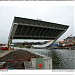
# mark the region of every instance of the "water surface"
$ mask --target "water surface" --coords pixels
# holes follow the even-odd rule
[[[47,56],[52,57],[53,70],[54,69],[75,69],[75,50],[71,50],[59,49],[47,50],[49,49],[29,49],[29,50],[42,54]]]

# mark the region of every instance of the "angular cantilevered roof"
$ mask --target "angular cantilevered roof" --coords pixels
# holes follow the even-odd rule
[[[14,18],[10,32],[9,37],[9,39],[50,39],[54,40],[58,38],[67,30],[69,26],[55,23],[43,21],[41,20],[37,20],[25,18],[18,17],[14,17]]]

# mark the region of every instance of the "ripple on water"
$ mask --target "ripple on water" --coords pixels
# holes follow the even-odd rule
[[[54,54],[51,55],[53,55],[53,59],[55,59],[55,60],[54,62],[53,60],[54,66],[55,64],[54,68],[63,69],[75,69],[75,51],[73,50],[53,50],[53,54],[54,52],[56,54],[57,58],[55,56],[54,58]],[[59,61],[59,65],[55,63],[56,61],[56,60]],[[56,59],[58,58],[58,60]]]

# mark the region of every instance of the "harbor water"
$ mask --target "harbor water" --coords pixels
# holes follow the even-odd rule
[[[29,49],[29,50],[42,54],[47,56],[52,57],[53,70],[54,69],[75,69],[75,50],[71,50],[59,49],[54,49],[50,50],[44,49]]]

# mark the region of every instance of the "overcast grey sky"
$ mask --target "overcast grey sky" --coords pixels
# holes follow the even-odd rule
[[[70,26],[68,30],[67,29],[66,33],[65,33],[58,39],[61,40],[65,38],[70,35],[74,35],[74,7],[72,6],[52,6],[46,5],[46,6],[42,4],[41,6],[40,3],[38,7],[38,5],[32,6],[34,5],[31,5],[27,6],[29,5],[19,6],[0,6],[0,43],[7,43],[9,34],[12,24],[12,22],[14,18],[14,16],[23,17],[25,18],[36,19],[36,18],[41,19],[44,21],[47,21],[57,23],[66,25]]]

